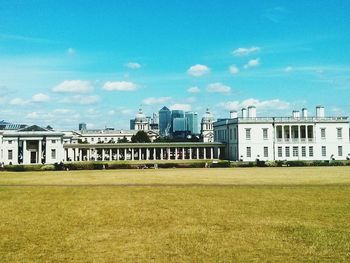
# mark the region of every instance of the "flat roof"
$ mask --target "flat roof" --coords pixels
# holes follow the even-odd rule
[[[92,148],[104,149],[117,148],[174,148],[179,147],[177,148],[184,147],[220,147],[220,146],[224,147],[225,145],[224,143],[216,142],[209,143],[199,142],[171,142],[167,143],[113,143],[87,144],[89,143],[71,144],[64,144],[64,148],[79,148],[83,149]]]

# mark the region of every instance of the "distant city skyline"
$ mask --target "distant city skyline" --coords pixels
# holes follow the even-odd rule
[[[199,119],[208,107],[216,118],[229,117],[229,110],[255,105],[259,116],[283,115],[290,116],[292,111],[307,107],[312,115],[314,107],[320,104],[326,106],[326,115],[350,115],[350,20],[349,16],[350,2],[345,0],[298,3],[283,1],[183,1],[168,2],[158,1],[128,1],[98,2],[89,0],[63,1],[20,1],[0,0],[0,120],[16,123],[51,125],[56,129],[76,129],[78,123],[85,122],[89,128],[115,127],[126,130],[140,107],[149,115],[167,105],[172,110],[196,111]]]

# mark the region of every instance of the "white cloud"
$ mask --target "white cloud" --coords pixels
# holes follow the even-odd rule
[[[283,70],[288,73],[289,72],[293,71],[293,67],[289,66],[288,66]]]
[[[170,97],[161,97],[157,98],[153,97],[149,97],[151,98],[147,98],[143,100],[143,103],[147,105],[162,104],[166,103],[167,102],[172,98]]]
[[[174,105],[170,106],[170,109],[173,110],[177,110],[190,111],[191,109],[191,105],[189,104],[172,104]]]
[[[30,102],[27,100],[25,100],[21,98],[15,98],[11,100],[10,100],[9,104],[12,105],[20,106],[28,104]]]
[[[258,109],[263,110],[268,110],[266,109],[275,110],[284,110],[290,108],[290,103],[279,99],[266,100],[262,100],[251,98],[241,101],[232,101],[220,103],[220,106],[227,110],[239,110],[242,108],[250,106],[256,106]]]
[[[75,55],[76,54],[76,50],[72,48],[68,48],[67,50],[67,54],[71,56]]]
[[[258,67],[260,64],[260,60],[258,57],[257,59],[253,59],[249,60],[247,64],[244,65],[245,70],[246,69],[254,67]]]
[[[109,91],[133,91],[137,89],[137,85],[135,83],[126,81],[121,81],[111,82],[109,81],[104,84],[103,89]]]
[[[254,46],[253,47],[243,48],[239,48],[233,51],[233,55],[238,56],[246,56],[256,52],[260,51],[260,47]]]
[[[66,80],[61,83],[53,88],[53,92],[62,93],[87,93],[93,91],[93,87],[91,85],[88,81],[76,80]]]
[[[205,65],[198,64],[191,66],[187,71],[187,72],[189,75],[197,77],[202,76],[209,73],[210,71],[209,67],[208,67]]]
[[[137,69],[141,68],[141,64],[140,64],[136,62],[130,62],[126,64],[126,68],[127,67],[131,69]]]
[[[67,97],[62,100],[61,99],[61,103],[71,104],[75,104],[86,105],[95,104],[99,102],[100,101],[100,97],[96,95],[85,96],[81,95],[77,95],[75,96]]]
[[[47,95],[42,93],[38,93],[34,95],[33,94],[32,101],[32,102],[39,103],[48,102],[50,99],[51,98]]]
[[[229,68],[229,72],[234,75],[238,73],[239,72],[239,68],[235,65],[231,65]]]
[[[187,92],[192,93],[199,93],[200,91],[199,87],[195,86],[193,87],[191,87],[187,89]]]
[[[207,90],[208,92],[219,93],[229,93],[231,91],[231,87],[225,85],[219,82],[215,83],[212,83],[208,85]]]

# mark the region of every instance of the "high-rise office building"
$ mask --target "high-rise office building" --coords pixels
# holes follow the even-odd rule
[[[171,112],[168,108],[164,106],[159,112],[159,128],[160,136],[164,137],[170,135],[172,122]]]
[[[187,125],[187,130],[191,132],[191,134],[199,134],[198,114],[197,112],[196,112],[186,112],[185,114]]]

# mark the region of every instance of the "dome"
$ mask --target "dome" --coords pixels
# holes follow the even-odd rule
[[[143,114],[142,109],[139,109],[139,112],[136,114],[135,119],[136,122],[141,122],[147,120],[146,116]]]
[[[214,117],[210,112],[208,108],[202,118],[202,121],[214,121]]]

